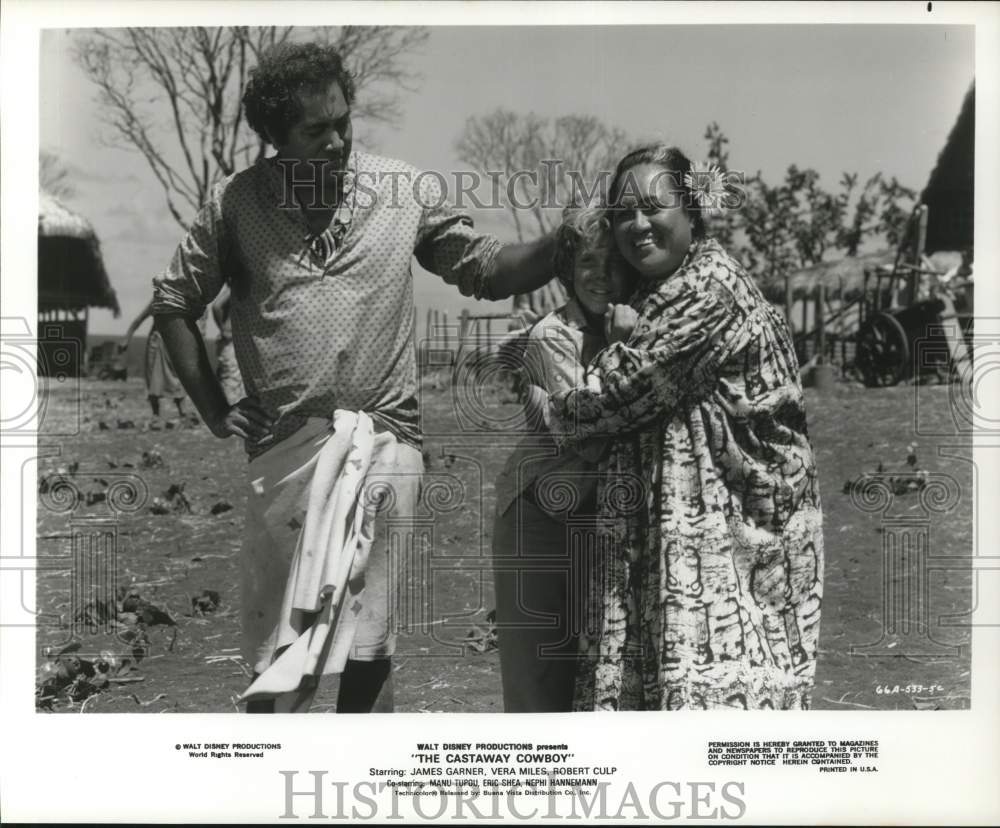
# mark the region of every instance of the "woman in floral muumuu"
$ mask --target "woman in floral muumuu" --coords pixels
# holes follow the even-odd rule
[[[603,549],[590,597],[591,633],[583,644],[585,657],[576,685],[575,709],[808,708],[816,662],[823,573],[822,513],[796,358],[785,320],[764,298],[744,269],[707,234],[690,162],[678,149],[655,144],[628,154],[617,167],[610,194],[614,263],[640,280],[629,310],[619,308],[609,347],[592,360],[579,387],[552,395],[546,410],[549,427],[563,446],[604,434],[611,439],[611,451],[602,462],[597,514]],[[609,496],[611,490],[637,475],[641,483],[630,497]]]

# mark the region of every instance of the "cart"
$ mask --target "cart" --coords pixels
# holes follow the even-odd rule
[[[962,373],[972,362],[973,315],[956,311],[954,300],[947,296],[938,296],[903,307],[889,307],[884,310],[871,308],[857,333],[854,367],[868,387],[892,386],[903,380],[917,378],[930,371],[943,380]]]
[[[914,211],[909,230],[892,267],[882,266],[865,269],[863,290],[860,298],[859,323],[854,339],[854,371],[868,387],[888,387],[905,380],[918,380],[930,372],[943,382],[958,377],[968,377],[972,364],[973,304],[971,279],[967,284],[960,281],[946,287],[936,284],[942,274],[933,268],[923,254],[928,208],[922,205]]]
[[[971,280],[963,284],[960,279],[947,286],[938,283],[942,275],[923,254],[927,222],[927,206],[921,204],[914,212],[894,264],[865,267],[863,285],[859,296],[846,304],[841,290],[841,304],[833,316],[824,319],[827,306],[821,299],[817,306],[823,308],[816,332],[805,332],[799,338],[803,347],[816,335],[816,350],[826,358],[828,351],[840,346],[842,367],[871,388],[887,387],[906,380],[919,380],[929,373],[944,382],[956,377],[968,377],[972,365],[973,297]],[[823,335],[837,322],[838,333],[829,337]],[[853,350],[853,360],[847,357]]]

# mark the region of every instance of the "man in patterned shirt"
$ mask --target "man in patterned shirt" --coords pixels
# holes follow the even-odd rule
[[[182,383],[214,435],[243,437],[250,456],[250,483],[261,485],[254,468],[282,443],[298,446],[320,417],[330,421],[336,409],[367,412],[375,424],[375,447],[370,476],[391,474],[394,493],[391,517],[396,525],[414,514],[422,470],[413,323],[412,257],[467,295],[493,300],[530,291],[548,282],[554,245],[550,237],[522,245],[501,245],[495,238],[475,232],[470,218],[447,204],[440,175],[423,173],[401,162],[352,151],[351,109],[354,85],[335,49],[315,44],[283,44],[263,56],[242,98],[249,125],[278,152],[217,184],[165,271],[154,279],[153,313]],[[337,709],[342,713],[392,710],[391,657],[395,644],[390,618],[396,589],[385,536],[385,516],[380,512],[359,602],[351,605],[360,614],[346,666],[341,675]],[[255,507],[252,491],[241,567],[243,654],[260,674],[279,654],[276,631],[295,540],[280,540]],[[226,283],[232,288],[232,336],[248,397],[230,405],[213,373],[195,321]],[[250,701],[247,712],[274,712],[274,701]],[[307,451],[297,472],[309,469]]]

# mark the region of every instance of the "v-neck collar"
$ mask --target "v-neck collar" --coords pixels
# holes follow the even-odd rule
[[[341,196],[335,209],[330,226],[323,231],[318,233],[310,229],[304,213],[295,196],[294,191],[289,194],[294,207],[286,211],[288,216],[303,230],[305,244],[310,245],[319,237],[329,234],[337,245],[342,244],[352,224],[356,199],[355,184],[357,172],[357,153],[352,150],[342,177]],[[259,162],[264,164],[270,193],[279,209],[285,204],[286,184],[283,171],[277,162],[277,156],[270,156]]]

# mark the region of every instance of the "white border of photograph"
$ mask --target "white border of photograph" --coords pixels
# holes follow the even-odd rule
[[[285,809],[285,771],[297,771],[296,790],[309,784],[309,771],[325,771],[327,818],[337,818],[336,783],[370,782],[369,770],[409,762],[417,742],[501,742],[566,743],[579,765],[617,767],[608,791],[609,817],[670,819],[669,806],[659,817],[648,808],[649,793],[661,782],[677,783],[676,794],[659,801],[685,800],[676,822],[720,808],[715,817],[760,824],[877,823],[991,824],[1000,820],[999,757],[1000,627],[978,627],[973,631],[972,710],[939,712],[706,712],[539,715],[533,716],[396,714],[391,717],[36,715],[34,708],[34,636],[31,628],[0,628],[0,706],[5,747],[0,753],[0,806],[7,821],[280,821]],[[6,1],[0,50],[2,89],[2,316],[36,319],[35,256],[37,201],[39,28],[140,25],[301,24],[388,23],[406,25],[697,23],[951,23],[976,25],[976,255],[978,316],[994,318],[1000,328],[1000,259],[997,254],[998,193],[1000,6],[947,3],[859,4],[483,4],[52,2]],[[710,740],[879,740],[877,774],[821,774],[812,769],[707,767],[706,743]],[[1000,532],[994,500],[1000,469],[988,446],[999,441],[978,440],[978,554],[994,555]],[[34,498],[3,498],[2,547],[4,559],[33,555]],[[281,743],[261,760],[206,763],[188,760],[176,743]],[[996,571],[982,575],[976,618],[998,618],[1000,582]],[[534,822],[565,822],[569,811],[523,797],[514,807]],[[5,443],[1,491],[14,492],[20,488],[21,461],[16,450]],[[0,602],[21,601],[19,571],[5,565],[0,576]],[[996,416],[997,379],[981,375],[980,405]],[[431,821],[439,805],[416,811],[407,804],[397,814],[408,821]],[[476,811],[448,806],[437,821],[477,821]],[[742,809],[718,797],[725,782],[739,782]],[[297,798],[294,812],[303,820],[311,815],[310,797]],[[640,810],[624,802],[630,782],[638,796]],[[26,600],[33,602],[34,580],[30,573],[23,581]],[[690,788],[691,782],[716,784],[707,803],[707,788]],[[367,818],[369,808],[358,802],[357,820]],[[381,806],[378,821],[396,817]],[[518,820],[504,805],[499,816]],[[483,821],[498,821],[487,809]]]

